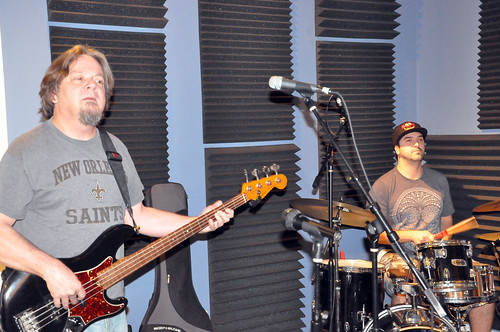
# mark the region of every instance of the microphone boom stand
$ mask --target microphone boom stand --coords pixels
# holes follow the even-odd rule
[[[316,106],[311,98],[312,94],[300,93],[304,99],[309,111],[313,113],[319,123],[323,128],[329,137],[331,143],[344,162],[353,180],[354,180],[368,202],[370,210],[376,217],[372,224],[378,236],[384,231],[386,232],[392,248],[396,251],[407,264],[423,290],[425,295],[428,299],[429,303],[436,313],[448,327],[457,332],[457,330],[451,321],[426,280],[418,270],[402,248],[399,242],[399,237],[389,224],[386,218],[382,214],[378,205],[365,189],[361,183],[356,173],[344,155],[327,126],[319,114]],[[345,104],[341,95],[337,92],[332,92],[333,95],[341,99],[342,103],[341,107],[344,108]],[[373,316],[375,322],[378,318],[378,314],[376,311]],[[372,267],[377,269],[377,266]]]

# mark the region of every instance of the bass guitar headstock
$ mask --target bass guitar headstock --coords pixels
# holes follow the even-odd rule
[[[261,169],[265,176],[261,177],[259,175],[259,171],[256,169],[252,170],[251,174],[257,179],[250,181],[248,179],[248,174],[246,169],[245,172],[246,182],[242,186],[241,193],[245,195],[248,201],[259,201],[267,195],[271,190],[275,188],[280,189],[284,189],[287,184],[287,179],[285,175],[278,173],[279,165],[274,164],[269,167],[265,166]],[[272,170],[275,174],[270,174]]]

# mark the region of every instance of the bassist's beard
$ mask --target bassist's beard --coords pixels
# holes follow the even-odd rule
[[[79,116],[79,120],[83,125],[92,126],[97,126],[97,125],[101,120],[103,116],[103,112],[99,110],[98,109],[97,111],[95,107],[88,107],[80,109]]]

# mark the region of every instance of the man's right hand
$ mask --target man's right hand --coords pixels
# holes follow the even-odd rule
[[[0,262],[4,265],[16,270],[23,271],[37,275],[44,279],[47,285],[49,291],[54,300],[54,305],[58,308],[62,306],[68,310],[70,303],[76,304],[79,300],[83,300],[86,294],[84,289],[76,275],[65,265],[60,260],[53,257],[42,251],[36,247],[19,234],[13,227],[16,220],[1,213],[0,214]]]
[[[79,300],[84,300],[86,293],[81,283],[74,273],[65,265],[60,260],[54,259],[54,260],[43,274],[42,278],[46,281],[48,289],[54,300],[54,305],[58,308],[62,306],[66,309],[68,309],[70,304],[77,304]]]

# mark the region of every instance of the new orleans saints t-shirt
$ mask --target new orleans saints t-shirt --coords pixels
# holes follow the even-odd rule
[[[61,132],[48,120],[16,139],[10,146],[0,162],[0,212],[16,220],[14,228],[37,247],[55,257],[62,258],[72,257],[82,253],[105,230],[115,224],[123,224],[125,205],[103,149],[99,133],[89,141],[82,141],[69,138]],[[122,157],[132,206],[143,200],[143,187],[126,147],[115,136],[110,135],[117,151]],[[118,256],[123,256],[122,249]]]

